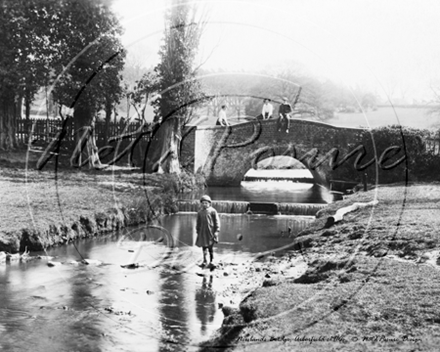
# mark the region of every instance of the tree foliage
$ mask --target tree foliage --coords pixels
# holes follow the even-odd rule
[[[29,100],[47,80],[50,61],[57,53],[55,49],[47,45],[49,40],[45,33],[46,28],[49,33],[56,28],[53,16],[46,11],[40,9],[36,1],[13,0],[0,0],[0,50],[2,54],[0,58],[0,102],[1,106],[0,113],[0,148],[9,149],[16,147],[15,128],[15,117],[20,114],[21,99],[26,96]],[[56,6],[55,1],[47,1],[48,6]]]
[[[171,7],[166,14],[166,23],[163,43],[159,51],[160,61],[155,68],[158,78],[158,91],[160,96],[156,101],[156,114],[164,121],[169,118],[178,116],[187,121],[191,114],[192,108],[203,96],[200,89],[200,85],[196,79],[196,71],[194,65],[203,25],[196,21],[197,9],[195,6],[190,6],[187,0],[174,0]]]
[[[426,143],[429,139],[434,137],[432,132],[428,130],[418,129],[396,125],[381,127],[363,131],[359,135],[359,143],[348,145],[348,150],[354,150],[357,146],[362,145],[368,152],[360,162],[361,165],[370,165],[363,170],[357,170],[353,167],[355,156],[338,168],[337,167],[335,175],[339,179],[356,180],[360,181],[362,178],[362,174],[366,173],[368,182],[373,184],[380,183],[391,183],[421,181],[439,181],[440,179],[437,171],[440,164],[440,156],[427,148]],[[371,160],[375,161],[369,164]]]
[[[215,97],[208,106],[208,114],[216,111],[218,99],[234,109],[237,115],[258,116],[261,112],[264,98],[270,99],[276,103],[281,103],[284,96],[292,103],[295,101],[301,87],[301,91],[295,106],[294,117],[312,117],[322,121],[332,118],[337,111],[357,111],[361,109],[374,109],[376,105],[376,97],[371,93],[358,87],[352,90],[327,79],[319,79],[310,74],[294,72],[290,70],[269,73],[263,72],[247,73],[204,72],[205,77],[201,79],[204,91],[211,97]]]
[[[145,111],[147,106],[150,102],[152,96],[156,93],[157,89],[157,75],[153,72],[145,72],[140,79],[135,82],[134,86],[131,90],[127,90],[127,94],[129,99],[130,104],[132,105],[136,112],[137,118],[142,121],[146,123]]]
[[[200,80],[203,91],[206,96],[205,103],[207,115],[218,116],[222,104],[227,106],[232,118],[244,116],[248,112],[246,108],[249,101],[254,97],[256,105],[260,106],[259,101],[262,101],[263,95],[259,96],[260,93],[265,94],[257,90],[258,85],[262,80],[261,76],[245,73],[231,73],[220,71],[202,71]],[[258,116],[257,110],[262,107],[256,107],[251,116]]]
[[[134,58],[132,54],[128,54],[125,61],[124,69],[122,73],[123,80],[122,81],[122,88],[123,90],[122,95],[124,99],[118,106],[118,111],[123,111],[124,115],[123,118],[130,119],[132,110],[133,104],[136,104],[136,109],[142,109],[139,104],[133,97],[140,96],[139,81],[146,81],[146,77],[149,75],[153,75],[153,72],[143,66],[143,57],[142,59],[136,56]],[[148,94],[148,98],[150,98],[150,91]],[[146,84],[141,84],[144,86]]]
[[[157,77],[157,90],[160,96],[154,101],[156,116],[156,120],[161,126],[157,129],[149,148],[145,170],[151,172],[180,173],[179,155],[180,151],[180,143],[182,136],[182,128],[191,117],[194,108],[203,96],[200,89],[200,85],[196,79],[195,59],[203,25],[196,21],[197,8],[186,0],[174,0],[165,17],[166,22],[163,43],[159,51],[160,61],[155,70]]]
[[[43,86],[51,86],[53,95],[58,102],[75,108],[76,117],[86,123],[94,112],[110,100],[117,100],[120,93],[119,82],[119,72],[122,68],[124,52],[117,36],[122,32],[116,18],[109,9],[109,1],[103,0],[0,0],[0,49],[2,53],[0,60],[0,79],[2,83],[0,89],[0,148],[12,148],[16,146],[15,137],[15,119],[19,113],[21,98],[31,102],[37,90]],[[87,115],[80,112],[88,111]]]
[[[63,24],[62,30],[58,31],[60,42],[56,44],[64,54],[56,64],[61,65],[57,67],[60,74],[55,82],[54,93],[55,99],[61,103],[75,108],[75,116],[79,126],[88,124],[95,113],[109,100],[115,102],[119,100],[122,90],[120,85],[121,77],[119,73],[122,69],[125,53],[118,37],[122,32],[117,19],[104,1],[78,0],[80,1],[67,1],[61,5],[60,12]],[[76,33],[73,37],[71,33]]]

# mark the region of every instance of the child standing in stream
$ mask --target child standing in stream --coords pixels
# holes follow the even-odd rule
[[[214,257],[213,250],[214,243],[218,243],[218,237],[220,229],[220,221],[219,216],[216,210],[211,206],[212,202],[210,197],[206,195],[201,197],[200,201],[202,205],[202,209],[197,213],[196,231],[197,235],[196,246],[201,247],[203,252],[203,262],[201,266],[204,267],[208,266],[207,259],[207,252],[209,252],[210,260],[209,266],[213,268],[213,261]]]

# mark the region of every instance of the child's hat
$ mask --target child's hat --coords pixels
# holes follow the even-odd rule
[[[200,202],[207,201],[210,203],[212,203],[212,202],[211,198],[207,195],[203,195],[200,200]]]

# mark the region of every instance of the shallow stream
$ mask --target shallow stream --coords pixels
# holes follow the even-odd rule
[[[201,261],[201,250],[194,246],[196,213],[180,213],[175,215],[162,217],[161,224],[167,231],[142,227],[124,230],[119,233],[93,239],[85,240],[32,255],[55,256],[49,261],[56,266],[48,267],[49,259],[36,259],[26,262],[13,262],[0,265],[0,351],[143,351],[166,351],[197,350],[198,343],[209,338],[212,333],[219,328],[223,319],[223,314],[217,303],[234,304],[230,289],[237,280],[237,275],[225,275],[220,269],[206,274],[197,266]],[[257,253],[268,251],[280,254],[276,249],[291,243],[293,236],[306,227],[313,217],[221,214],[221,232],[220,243],[215,248],[215,261],[239,266],[254,259]],[[164,235],[165,231],[171,234],[175,248],[171,251],[166,245],[171,240]],[[120,266],[135,262],[142,264],[137,269],[128,269]],[[84,258],[92,261],[88,265],[81,263]]]

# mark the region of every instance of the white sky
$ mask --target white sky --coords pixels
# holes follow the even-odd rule
[[[199,61],[204,63],[203,68],[255,72],[264,69],[274,72],[278,69],[289,67],[302,67],[319,75],[352,85],[359,84],[375,91],[382,96],[411,99],[430,99],[430,84],[440,84],[440,1],[436,0],[254,0],[250,1],[232,0],[193,1],[208,15],[208,22],[199,49]],[[115,0],[114,9],[119,16],[125,31],[123,42],[132,58],[148,67],[157,64],[158,52],[164,24],[163,13],[169,2],[162,0]]]

